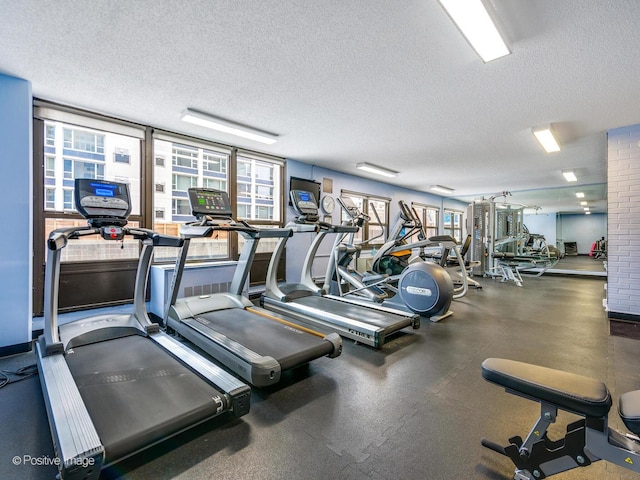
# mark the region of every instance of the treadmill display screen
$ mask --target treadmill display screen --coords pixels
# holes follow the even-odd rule
[[[231,217],[232,213],[229,197],[227,192],[218,190],[201,188],[190,188],[188,191],[193,216],[206,215],[219,218],[222,217],[226,218]]]
[[[318,207],[313,194],[310,192],[298,190],[292,190],[290,194],[294,209],[299,213],[304,215],[313,214],[317,215],[318,211]]]
[[[81,215],[86,218],[97,218],[106,217],[127,218],[131,211],[131,205],[128,184],[90,179],[75,179],[75,198],[76,208]]]

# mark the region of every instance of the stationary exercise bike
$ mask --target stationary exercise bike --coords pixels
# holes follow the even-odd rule
[[[400,273],[393,275],[382,274],[369,271],[361,273],[351,266],[360,253],[362,247],[354,242],[354,234],[351,232],[336,236],[325,276],[324,292],[341,297],[358,298],[364,302],[378,303],[385,307],[419,314],[427,317],[432,321],[438,321],[452,314],[449,307],[453,298],[453,284],[449,275],[443,268],[434,263],[418,262],[402,269]],[[370,220],[369,216],[360,211],[349,196],[338,197],[338,202],[350,218],[345,224],[360,227]]]
[[[538,402],[541,406],[540,416],[525,439],[516,436],[509,439],[509,443],[506,447],[484,439],[482,445],[511,459],[515,466],[514,480],[537,480],[578,467],[586,467],[594,462],[602,459],[640,473],[640,418],[640,390],[625,393],[619,397],[618,412],[625,425],[633,434],[619,432],[608,427],[608,416],[612,403],[610,392],[603,382],[584,376],[525,363],[505,359],[489,358],[482,363],[482,375],[486,380],[505,388],[506,392]],[[578,415],[581,419],[568,425],[563,439],[551,440],[547,434],[547,429],[556,419],[559,409]]]

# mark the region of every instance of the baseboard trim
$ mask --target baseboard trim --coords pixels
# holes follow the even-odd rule
[[[611,320],[619,320],[631,322],[640,322],[640,315],[624,313],[609,311],[608,314],[608,318]]]
[[[0,357],[3,357],[17,354],[24,353],[31,351],[32,347],[32,342],[24,342],[26,343],[17,344],[9,346],[0,347]]]

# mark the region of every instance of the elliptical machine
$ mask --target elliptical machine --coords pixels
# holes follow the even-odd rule
[[[360,254],[361,246],[354,242],[354,232],[348,232],[337,236],[329,259],[323,288],[325,292],[342,297],[349,297],[350,301],[360,301],[364,304],[377,303],[389,308],[415,313],[428,317],[431,321],[436,322],[452,314],[449,308],[454,295],[454,287],[451,278],[441,266],[431,262],[417,262],[409,266],[404,266],[400,272],[395,274],[382,274],[372,271],[361,273],[351,266]],[[361,227],[371,218],[359,210],[350,197],[338,197],[338,202],[350,218],[343,224]]]

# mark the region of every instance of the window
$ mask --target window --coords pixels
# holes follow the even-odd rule
[[[76,161],[65,158],[64,161],[64,174],[63,178],[66,179],[73,180],[77,178],[100,179],[105,179],[105,168],[104,164],[92,162],[80,161]]]
[[[238,217],[247,220],[255,220],[263,222],[279,222],[281,218],[280,201],[282,165],[269,160],[242,154],[237,156],[237,183]]]
[[[279,160],[242,152],[237,154],[237,202],[236,206],[238,218],[263,227],[278,227],[283,217],[281,209],[282,175],[283,165]],[[262,254],[272,253],[279,239],[263,239],[258,245],[257,253]],[[239,249],[244,245],[244,239],[239,236],[238,241]]]
[[[228,159],[227,156],[222,155],[209,151],[203,151],[203,171],[208,172],[214,172],[219,173],[226,174],[227,170],[227,163]]]
[[[259,220],[271,220],[273,217],[273,207],[263,206],[258,206],[257,205],[256,210],[255,218]]]
[[[261,185],[256,185],[256,198],[273,200],[273,186]]]
[[[175,197],[172,201],[172,215],[184,215],[188,216],[191,215],[190,203],[188,199],[175,199]]]
[[[238,177],[251,177],[251,162],[246,160],[247,159],[238,159],[237,172]]]
[[[174,145],[172,149],[172,165],[182,167],[197,169],[198,167],[198,149],[196,149],[182,145]]]
[[[45,146],[50,147],[55,147],[55,125],[47,123],[45,125]]]
[[[172,190],[177,191],[182,191],[186,192],[189,188],[193,187],[197,187],[197,183],[198,177],[194,176],[181,175],[177,174],[172,174]]]
[[[444,209],[444,231],[445,235],[449,235],[456,239],[460,244],[462,241],[462,214],[463,213]]]
[[[74,128],[64,128],[64,148],[83,152],[87,152],[100,154],[104,154],[104,141],[105,135],[94,132],[76,129]]]
[[[261,180],[272,182],[274,178],[274,173],[273,166],[266,164],[259,164],[261,163],[257,164],[256,163],[255,174],[256,179]]]
[[[350,197],[359,210],[363,212],[370,217],[370,220],[364,224],[362,229],[354,235],[354,242],[358,243],[362,243],[367,246],[377,246],[381,245],[385,242],[388,229],[388,221],[389,199],[372,196],[365,194],[342,191],[341,195]],[[349,218],[343,210],[341,210],[341,221],[344,222]]]
[[[132,217],[129,224],[134,226],[140,213],[140,204],[141,140],[144,134],[140,129],[128,130],[138,137],[90,128],[91,119],[71,114],[73,124],[63,121],[64,114],[56,111],[53,118],[37,117],[40,110],[35,108],[36,117],[43,119],[44,152],[40,153],[44,168],[43,207],[44,238],[37,240],[41,245],[45,245],[45,240],[53,229],[72,226],[85,225],[86,221],[76,214],[74,200],[74,178],[87,178],[129,182],[132,199]],[[79,261],[113,260],[138,257],[139,250],[138,241],[133,239],[126,239],[124,249],[112,242],[105,242],[96,236],[87,236],[69,243],[63,251],[62,262]],[[129,163],[106,162],[106,158],[115,158],[117,149],[107,145],[118,145],[120,154],[125,150],[129,156]],[[46,114],[50,114],[53,109],[45,109]],[[117,124],[113,130],[118,130]]]
[[[203,187],[208,188],[225,191],[227,191],[227,184],[226,180],[221,180],[209,178],[204,177],[203,182]]]
[[[130,156],[128,150],[123,148],[115,148],[114,155],[114,162],[119,163],[130,163]]]
[[[155,159],[155,166],[162,167],[166,166],[165,165],[165,160],[164,156],[156,156]]]
[[[72,160],[64,159],[64,171],[63,178],[65,179],[69,179],[73,180],[73,162]]]
[[[179,235],[180,225],[193,220],[187,192],[190,187],[205,187],[228,191],[228,168],[230,157],[230,150],[222,146],[218,152],[211,144],[186,141],[170,135],[156,134],[153,143],[155,163],[154,170],[154,230],[168,235]],[[201,259],[226,258],[230,256],[229,244],[226,234],[219,234],[214,238],[203,238],[191,239],[188,260]],[[174,261],[178,252],[176,248],[162,247],[155,250],[155,261],[166,262]],[[171,168],[164,168],[164,163],[158,165],[157,158],[172,158]],[[171,190],[167,192],[166,186],[171,185]]]
[[[73,190],[68,189],[64,189],[63,192],[63,210],[74,210],[73,195]]]
[[[415,210],[421,220],[426,237],[428,238],[439,235],[439,209],[435,207],[413,203],[411,207]],[[413,240],[417,241],[417,237]]]
[[[49,155],[45,156],[45,178],[55,178],[55,156],[52,156]]]
[[[45,203],[44,208],[48,210],[55,210],[55,189],[53,188],[45,188]]]
[[[242,197],[251,198],[251,184],[238,182],[237,187],[237,193],[238,197]]]

